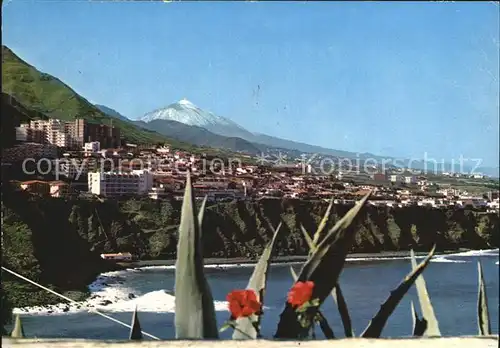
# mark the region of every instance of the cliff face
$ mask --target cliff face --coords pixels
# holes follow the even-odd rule
[[[101,252],[129,251],[144,259],[175,258],[176,242],[176,226],[179,222],[181,202],[128,199],[117,201],[68,200],[52,198],[36,198],[23,192],[10,191],[4,192],[2,204],[3,222],[3,241],[2,246],[4,265],[43,284],[48,284],[61,291],[84,291],[85,287],[100,272],[107,270],[110,266],[98,257]],[[427,250],[436,242],[439,250],[463,248],[479,249],[484,248],[495,248],[499,246],[499,214],[488,214],[467,210],[439,210],[422,207],[411,207],[398,209],[367,207],[358,226],[359,230],[352,252],[369,252],[407,250]],[[308,248],[300,230],[301,223],[312,235],[326,209],[328,203],[317,201],[279,200],[270,199],[256,202],[232,202],[209,206],[204,216],[203,231],[205,257],[253,257],[259,255],[271,237],[271,228],[283,221],[281,238],[277,244],[277,255],[307,255]],[[37,291],[32,287],[3,274],[4,288],[15,306],[52,302],[58,300]],[[328,227],[332,225],[349,210],[348,206],[334,205]]]
[[[24,192],[13,191],[3,185],[2,190],[2,265],[30,279],[77,299],[85,297],[87,291],[86,287],[99,273],[116,268],[100,259],[98,254],[90,250],[88,242],[77,234],[65,214],[67,203],[62,200],[34,197]],[[2,287],[5,292],[10,303],[15,307],[60,302],[60,299],[7,273],[2,271]]]

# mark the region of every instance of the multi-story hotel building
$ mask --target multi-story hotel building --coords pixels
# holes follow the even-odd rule
[[[32,142],[42,144],[46,143],[45,136],[45,132],[44,134],[43,130],[38,129],[30,128],[30,124],[21,124],[20,126],[15,128],[16,134],[16,140],[26,142]]]
[[[85,142],[94,142],[98,141],[104,147],[117,147],[121,145],[120,136],[120,131],[116,127],[99,124],[89,123],[82,119],[76,119],[73,121],[65,121],[57,119],[50,119],[48,120],[33,120],[28,124],[22,124],[16,128],[16,140],[21,141],[35,142],[45,144],[51,144],[60,147],[72,149],[81,149]]]
[[[152,187],[153,183],[153,176],[149,171],[143,170],[134,170],[129,172],[96,172],[88,173],[88,188],[91,193],[108,197],[114,197],[124,195],[140,195],[147,194]]]
[[[94,142],[98,141],[101,148],[116,148],[121,146],[120,130],[112,125],[108,125],[88,123],[85,129],[85,142]]]

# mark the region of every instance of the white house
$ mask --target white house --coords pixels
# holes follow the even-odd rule
[[[153,176],[148,170],[135,170],[128,172],[96,172],[88,173],[88,182],[89,192],[98,195],[102,195],[108,197],[114,197],[122,195],[138,195],[147,194],[151,189],[153,185]]]

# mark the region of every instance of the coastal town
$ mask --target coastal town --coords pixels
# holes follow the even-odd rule
[[[305,154],[296,158],[278,155],[273,156],[238,153],[223,157],[177,149],[168,144],[140,145],[125,142],[120,136],[120,129],[112,125],[94,124],[82,119],[72,121],[50,120],[32,120],[15,128],[15,146],[3,149],[2,164],[4,171],[22,168],[23,177],[10,180],[17,186],[34,194],[61,197],[76,195],[82,197],[91,196],[107,199],[136,196],[145,197],[156,200],[168,198],[181,199],[187,170],[192,173],[194,192],[197,199],[202,199],[206,196],[209,201],[254,200],[267,198],[304,199],[334,199],[335,204],[352,204],[371,190],[370,204],[395,208],[413,205],[443,208],[454,206],[458,208],[469,207],[489,212],[499,212],[499,197],[498,182],[484,175],[476,173],[468,174],[448,172],[432,173],[406,168],[345,164],[330,165],[326,170],[321,161],[304,161]]]

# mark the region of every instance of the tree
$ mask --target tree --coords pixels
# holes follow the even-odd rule
[[[7,297],[7,296],[2,286],[1,285],[0,290],[0,312],[2,320],[2,335],[6,335],[7,333],[5,326],[6,324],[10,324],[12,319],[12,305]]]

